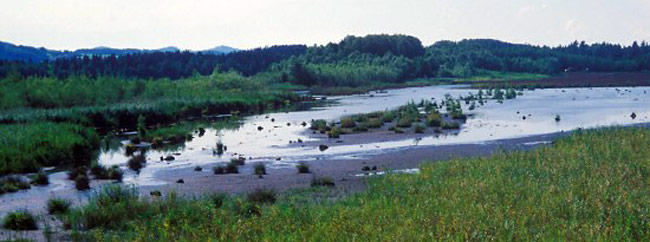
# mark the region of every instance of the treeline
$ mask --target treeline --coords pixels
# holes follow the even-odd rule
[[[94,78],[107,76],[114,77],[129,78],[158,79],[162,78],[177,79],[189,77],[195,74],[204,75],[209,75],[216,69],[223,71],[234,70],[248,76],[267,69],[272,63],[276,63],[295,55],[301,55],[306,51],[307,47],[303,45],[288,45],[286,46],[276,46],[235,52],[223,55],[215,55],[207,53],[183,51],[169,52],[145,52],[121,55],[95,56],[88,56],[68,58],[61,58],[51,61],[40,62],[0,61],[0,77],[15,75],[22,77],[52,77],[63,79],[73,76],[84,76]]]
[[[645,42],[624,46],[606,43],[590,44],[575,42],[565,46],[554,47],[513,44],[495,40],[481,39],[457,41],[441,41],[425,48],[416,37],[401,35],[369,35],[364,37],[349,36],[338,43],[309,47],[302,45],[278,46],[243,51],[222,55],[216,55],[188,52],[160,52],[132,54],[121,56],[102,56],[59,59],[49,62],[35,63],[0,61],[0,77],[11,75],[25,77],[29,76],[52,77],[63,79],[72,76],[85,76],[93,78],[105,76],[132,78],[157,79],[161,78],[180,79],[195,75],[209,75],[216,69],[223,71],[233,70],[245,76],[251,76],[266,81],[297,84],[307,86],[359,86],[375,82],[396,83],[415,78],[458,77],[472,77],[485,70],[491,71],[548,74],[555,74],[567,71],[639,71],[650,70],[650,46]]]

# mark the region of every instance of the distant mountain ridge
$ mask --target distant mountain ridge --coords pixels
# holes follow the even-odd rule
[[[0,41],[0,60],[19,61],[24,61],[39,62],[61,58],[66,58],[93,55],[97,55],[101,56],[108,55],[123,55],[139,53],[160,52],[177,52],[182,50],[176,47],[172,46],[156,49],[146,49],[124,48],[126,49],[112,48],[103,46],[87,49],[80,49],[73,51],[65,51],[51,50],[41,47],[39,48],[30,46],[16,45],[11,43]],[[235,52],[241,50],[231,47],[222,45],[211,49],[196,51],[191,51],[207,54],[220,55]]]

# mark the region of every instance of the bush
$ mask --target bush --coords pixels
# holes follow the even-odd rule
[[[296,165],[298,172],[299,173],[310,173],[309,167],[308,164],[304,162],[301,162]]]
[[[71,204],[68,200],[54,198],[47,201],[47,209],[48,213],[52,215],[61,214],[65,214],[69,211]]]
[[[38,226],[36,222],[36,218],[28,211],[18,211],[7,214],[3,220],[3,227],[4,229],[24,231],[25,230],[37,230]]]
[[[320,178],[316,178],[312,179],[311,184],[312,187],[324,186],[331,187],[335,186],[335,184],[332,178],[328,177],[322,177]]]
[[[276,202],[276,195],[275,191],[267,189],[257,188],[259,189],[256,189],[252,192],[247,195],[247,200],[252,203],[256,203],[261,204],[266,203],[271,204]]]
[[[77,190],[81,190],[82,191],[90,189],[90,182],[89,178],[85,175],[80,175],[76,177],[75,182],[75,186]]]
[[[49,184],[49,180],[48,175],[43,172],[44,171],[39,171],[35,176],[32,181],[32,185],[33,184],[44,186]]]
[[[342,118],[340,121],[340,127],[343,128],[354,128],[356,125],[356,123],[354,119],[350,118]]]
[[[416,124],[414,130],[415,133],[423,133],[425,130],[426,129],[424,125],[420,124]]]
[[[262,163],[258,163],[254,165],[254,174],[257,175],[264,175],[268,174],[266,172],[265,165]]]

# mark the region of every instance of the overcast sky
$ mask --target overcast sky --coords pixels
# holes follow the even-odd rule
[[[0,40],[18,44],[59,49],[74,49],[100,46],[146,48],[158,48],[168,46],[176,46],[182,49],[205,49],[220,45],[247,48],[280,44],[324,44],[338,41],[347,35],[364,35],[372,33],[406,34],[418,37],[427,45],[439,40],[459,40],[467,38],[493,38],[512,42],[545,45],[566,44],[574,40],[585,40],[589,42],[614,42],[628,45],[634,40],[650,40],[650,0],[417,0],[172,0],[0,0]]]

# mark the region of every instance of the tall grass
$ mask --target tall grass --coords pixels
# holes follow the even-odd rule
[[[552,145],[527,152],[500,153],[490,157],[455,160],[422,165],[418,175],[394,174],[370,180],[368,190],[336,202],[314,203],[294,203],[281,200],[276,204],[261,207],[249,206],[234,198],[228,201],[228,206],[216,207],[203,200],[172,198],[147,204],[160,210],[143,209],[137,213],[119,212],[130,218],[113,220],[121,230],[113,230],[115,226],[97,224],[96,229],[85,234],[96,240],[135,240],[140,241],[193,240],[298,241],[398,240],[405,241],[457,240],[518,240],[641,241],[650,239],[650,180],[648,175],[650,171],[650,129],[631,128],[579,132],[556,142]],[[116,205],[114,209],[100,209],[97,204],[125,204],[93,201],[84,209],[89,216],[114,211],[130,211]],[[246,208],[259,208],[259,216],[244,216]]]
[[[71,165],[87,165],[94,157],[94,153],[98,147],[99,143],[99,139],[95,130],[81,126],[72,124],[61,124],[45,122],[38,122],[26,124],[0,125],[0,174],[4,174],[22,172],[35,172],[44,166]]]

